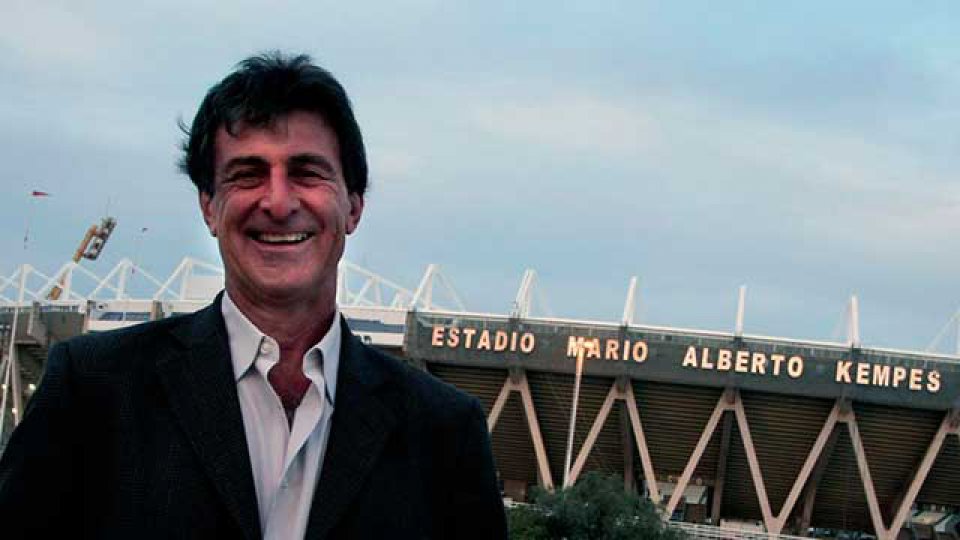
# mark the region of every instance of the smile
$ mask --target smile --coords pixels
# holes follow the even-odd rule
[[[314,235],[312,233],[302,232],[295,232],[293,233],[254,233],[250,234],[250,237],[259,242],[270,244],[296,244],[304,241]]]

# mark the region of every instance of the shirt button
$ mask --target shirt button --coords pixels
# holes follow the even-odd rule
[[[266,355],[272,353],[274,349],[273,343],[267,340],[263,340],[260,346],[260,352]]]

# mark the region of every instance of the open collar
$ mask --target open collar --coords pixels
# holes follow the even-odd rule
[[[229,293],[224,291],[221,304],[221,311],[228,340],[235,381],[239,381],[255,364],[263,343],[270,342],[274,346],[278,345],[272,337],[265,334],[243,314],[230,297]],[[321,370],[325,382],[326,398],[330,404],[335,403],[342,342],[342,332],[339,309],[335,308],[332,324],[323,337],[307,351],[304,372],[311,380],[315,379],[316,371]],[[319,358],[319,362],[310,362]]]

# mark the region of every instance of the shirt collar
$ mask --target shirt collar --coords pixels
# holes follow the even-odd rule
[[[267,336],[256,327],[240,310],[232,300],[228,293],[224,291],[221,308],[226,328],[235,381],[239,381],[253,366],[259,353],[261,343]],[[305,356],[313,357],[313,351],[317,349],[322,355],[322,363],[324,382],[331,401],[336,398],[336,386],[342,339],[339,308],[335,307],[334,317],[326,334],[308,350]],[[309,377],[312,366],[306,366],[305,372]]]

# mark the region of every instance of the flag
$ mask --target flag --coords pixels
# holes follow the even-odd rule
[[[33,197],[46,197],[51,195],[47,192],[35,190],[34,189],[31,193],[32,198]]]

